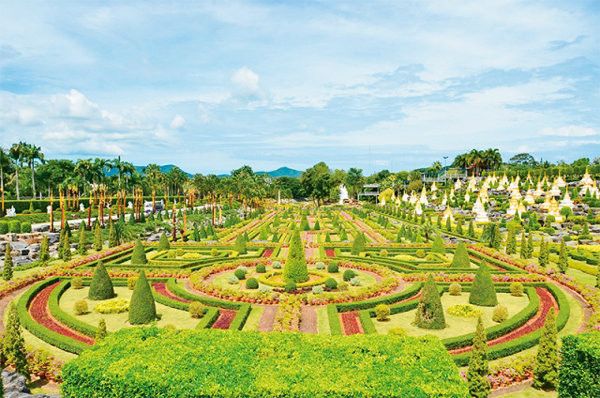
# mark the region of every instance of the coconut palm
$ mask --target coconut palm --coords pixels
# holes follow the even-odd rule
[[[35,177],[35,168],[37,161],[44,163],[45,159],[43,152],[41,151],[41,147],[29,144],[25,144],[24,157],[29,166],[31,170],[32,188],[32,195],[35,199],[36,194]]]
[[[23,142],[18,142],[20,143],[13,144],[9,151],[9,155],[16,164],[15,171],[15,179],[17,200],[20,200],[19,175],[19,168],[22,167],[25,156],[26,146],[27,144]]]
[[[0,147],[0,182],[1,206],[2,206],[1,210],[0,215],[3,215],[5,210],[4,203],[4,194],[5,196],[4,187],[4,174],[10,170],[12,165],[11,160],[8,154],[4,149]]]

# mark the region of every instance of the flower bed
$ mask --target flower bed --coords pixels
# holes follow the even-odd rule
[[[359,313],[352,311],[354,312],[345,312],[341,314],[342,325],[343,325],[345,335],[351,335],[364,333],[363,332],[358,314]]]
[[[217,319],[212,326],[213,329],[229,329],[235,317],[236,313],[234,310],[231,310],[221,309],[219,315]]]

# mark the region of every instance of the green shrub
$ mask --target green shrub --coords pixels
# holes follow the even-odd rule
[[[462,292],[462,286],[458,283],[453,283],[449,285],[449,294],[452,296],[460,296]]]
[[[5,246],[5,254],[4,261],[3,274],[3,278],[5,281],[9,281],[12,279],[13,275],[13,263],[11,251],[12,251],[10,242],[7,242]]]
[[[444,312],[439,293],[432,276],[429,275],[428,279],[423,286],[421,296],[418,304],[414,322],[417,327],[427,329],[442,329],[446,327]]]
[[[327,271],[330,273],[338,273],[339,271],[339,266],[337,262],[330,262],[327,267]]]
[[[94,274],[91,281],[89,290],[88,294],[88,298],[92,300],[103,300],[110,299],[115,297],[114,287],[113,286],[112,281],[101,260],[99,260],[97,265],[95,269]]]
[[[74,289],[78,290],[83,288],[83,279],[80,277],[73,277],[71,280],[71,287]]]
[[[9,224],[9,232],[12,233],[21,233],[21,223],[18,221],[10,221]]]
[[[598,390],[600,392],[600,330],[587,333],[567,336],[563,338],[563,343],[561,349],[561,359],[559,374],[558,393],[561,398],[596,398]]]
[[[397,327],[389,329],[388,334],[388,335],[401,336],[403,337],[408,335],[408,334],[405,329],[404,329],[400,327]]]
[[[236,333],[214,330],[183,330],[171,331],[158,328],[128,328],[109,335],[101,344],[90,348],[87,353],[64,365],[62,392],[64,398],[82,398],[101,397],[106,398],[129,397],[133,398],[218,396],[255,398],[276,396],[282,398],[318,397],[333,396],[343,387],[345,397],[366,397],[389,396],[416,397],[426,396],[464,398],[468,395],[466,386],[451,358],[437,338],[426,336],[420,338],[376,335],[336,336],[313,335],[298,333]],[[122,376],[124,363],[128,369],[143,369],[143,377],[131,378]],[[356,383],[356,370],[360,368],[360,379],[369,383]],[[274,347],[267,356],[256,354],[264,351],[265,347]],[[161,366],[147,366],[158,361]],[[231,364],[235,364],[236,371],[232,372]],[[267,374],[269,383],[263,382]]]
[[[555,389],[558,383],[560,358],[559,360],[558,339],[558,331],[556,325],[556,318],[554,308],[551,308],[546,317],[539,343],[534,366],[534,387],[544,389]]]
[[[364,251],[365,251],[366,242],[366,238],[363,233],[358,233],[354,240],[351,251],[352,256],[353,255],[357,255]]]
[[[508,318],[508,311],[506,307],[502,305],[497,305],[494,309],[492,317],[492,320],[497,323],[505,322]]]
[[[344,271],[343,276],[343,280],[347,282],[348,282],[353,279],[357,275],[355,271],[351,269],[348,269]]]
[[[0,234],[7,234],[9,231],[9,226],[7,222],[0,222]]]
[[[108,300],[98,304],[94,307],[94,311],[98,313],[105,314],[115,314],[127,312],[129,309],[129,302],[125,299],[118,298],[114,299]]]
[[[239,268],[234,271],[234,273],[235,277],[239,280],[244,280],[246,277],[246,273],[247,273],[245,269]]]
[[[239,234],[236,238],[235,244],[234,247],[235,251],[242,255],[247,253],[247,249],[246,244],[247,242],[243,234]]]
[[[466,304],[459,304],[451,306],[447,309],[448,314],[459,317],[466,318],[478,318],[482,316],[482,311],[473,307],[473,306]]]
[[[246,288],[251,289],[258,289],[259,285],[258,280],[255,278],[249,278],[246,282]]]
[[[266,273],[266,268],[264,264],[257,264],[256,268],[256,272],[259,273]]]
[[[431,252],[435,253],[444,254],[446,252],[443,239],[440,235],[436,235],[434,238],[431,249]]]
[[[129,308],[129,322],[134,325],[142,324],[146,324],[156,320],[157,316],[155,303],[151,288],[149,284],[143,269],[140,273],[139,277],[133,292]]]
[[[450,266],[452,268],[470,268],[470,262],[468,252],[465,243],[461,241],[457,246],[454,253],[452,262]]]
[[[471,352],[467,374],[467,379],[470,395],[476,398],[484,398],[488,397],[491,390],[491,384],[488,378],[489,372],[489,367],[487,355],[486,335],[481,318],[479,318]]]
[[[31,233],[32,231],[32,226],[30,222],[25,222],[21,223],[21,232],[24,233]]]
[[[127,286],[129,290],[134,290],[137,281],[137,277],[133,276],[129,277],[128,276],[127,282]]]
[[[304,248],[298,231],[293,231],[287,257],[283,271],[283,278],[286,280],[292,280],[297,283],[305,282],[309,280],[309,277]]]
[[[336,280],[332,278],[328,278],[325,282],[324,284],[326,289],[329,290],[335,290],[337,287],[337,282]]]
[[[475,275],[475,279],[472,286],[469,298],[469,303],[475,305],[493,307],[498,304],[497,296],[490,272],[487,266],[482,264],[477,271]]]
[[[281,269],[282,267],[281,262],[277,261],[273,261],[272,265],[273,269]]]
[[[88,304],[86,300],[79,300],[75,302],[74,307],[74,313],[77,315],[83,315],[89,313]]]
[[[523,296],[524,292],[524,287],[522,283],[520,282],[512,282],[510,285],[510,292],[512,296],[518,297]]]
[[[426,252],[422,249],[418,249],[417,251],[416,249],[415,255],[417,258],[421,258],[421,259],[426,257]]]
[[[284,288],[285,292],[290,293],[296,291],[297,287],[296,283],[294,281],[290,280],[289,279],[286,283]]]
[[[206,311],[206,309],[204,305],[199,302],[195,301],[192,301],[189,305],[189,312],[191,317],[195,319],[199,319],[203,317]]]
[[[163,232],[160,237],[159,242],[157,249],[157,250],[161,251],[170,249],[170,243],[165,233]]]
[[[131,258],[131,264],[136,264],[134,265],[143,264],[147,264],[148,261],[146,256],[145,249],[140,240],[138,239],[135,243]]]
[[[389,317],[391,313],[390,307],[388,305],[384,304],[380,304],[375,307],[375,309],[376,317],[378,321],[385,321],[389,320]]]

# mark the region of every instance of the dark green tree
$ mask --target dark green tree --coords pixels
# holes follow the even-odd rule
[[[131,260],[131,264],[147,264],[148,262],[145,252],[145,249],[143,245],[139,239],[137,239],[132,253]]]
[[[549,252],[548,245],[544,238],[541,239],[539,251],[538,260],[540,266],[545,267],[549,264]]]
[[[482,320],[479,317],[471,351],[471,356],[469,360],[469,366],[467,372],[467,380],[470,396],[477,398],[487,398],[491,391],[491,385],[488,378],[489,372],[489,367],[487,357],[486,335]]]
[[[15,304],[11,303],[9,308],[9,312],[5,330],[2,342],[3,344],[2,351],[7,363],[13,365],[18,373],[24,375],[29,381],[30,377],[26,356],[27,354],[25,346],[17,308]]]
[[[113,286],[112,281],[104,265],[100,259],[97,264],[91,281],[89,290],[88,294],[88,298],[92,300],[103,300],[110,299],[115,297],[114,287]]]
[[[540,339],[534,367],[534,387],[540,389],[556,389],[558,382],[559,368],[560,364],[558,342],[558,333],[556,323],[556,318],[554,308],[551,308],[546,318]]]
[[[10,242],[7,242],[5,248],[4,268],[3,269],[3,278],[6,282],[7,281],[11,280],[13,277],[13,263],[11,251],[12,251],[11,247]]]
[[[101,230],[99,223],[96,223],[95,227],[94,228],[94,250],[99,251],[101,251],[103,247],[102,231]]]
[[[422,293],[418,304],[414,323],[417,327],[427,329],[444,329],[446,326],[444,312],[441,301],[439,292],[435,283],[432,275],[429,275],[428,279],[425,283],[422,289]]]
[[[487,266],[482,263],[475,275],[475,277],[469,297],[469,303],[475,305],[492,307],[498,304],[497,296],[490,272]]]
[[[87,251],[86,248],[86,243],[85,226],[85,222],[82,221],[79,228],[79,235],[77,252],[81,255],[85,255]]]
[[[160,237],[159,243],[157,249],[158,251],[169,250],[170,248],[170,243],[165,233],[163,232]]]
[[[144,271],[142,270],[136,283],[130,303],[129,312],[129,321],[132,325],[147,324],[156,320],[157,315],[155,302],[151,288]]]
[[[41,262],[45,263],[50,259],[49,248],[49,243],[48,236],[44,235],[41,242],[40,249],[40,253],[39,258]]]
[[[567,252],[566,245],[564,239],[561,242],[559,253],[558,267],[561,273],[566,273],[569,267],[568,253]]]
[[[509,227],[507,232],[506,249],[506,254],[511,255],[515,254],[516,252],[516,245],[517,247],[515,228],[513,227]]]

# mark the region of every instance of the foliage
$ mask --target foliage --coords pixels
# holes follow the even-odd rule
[[[563,343],[561,349],[561,360],[559,372],[558,393],[561,398],[595,398],[600,390],[600,331],[594,331],[589,333],[574,335],[570,335],[563,338]]]
[[[554,308],[551,308],[546,317],[538,347],[534,368],[534,387],[546,389],[556,389],[558,382],[559,366],[558,337],[558,333],[556,325],[556,318]]]
[[[559,253],[558,267],[560,271],[560,272],[564,274],[568,269],[569,265],[568,254],[566,249],[566,245],[564,239],[563,239],[560,246]]]
[[[462,286],[458,283],[453,283],[449,285],[449,294],[452,296],[460,296],[462,292]]]
[[[101,251],[103,246],[102,232],[99,223],[96,223],[96,224],[94,228],[94,250],[99,251]]]
[[[114,287],[113,286],[112,281],[101,259],[96,266],[90,285],[88,296],[89,300],[103,300],[110,299],[115,297]]]
[[[469,298],[469,303],[476,305],[492,307],[498,304],[496,293],[489,269],[486,265],[482,264],[476,272]]]
[[[329,290],[334,290],[337,288],[337,284],[338,285],[336,280],[332,278],[328,278],[325,282],[324,284],[326,289]]]
[[[391,311],[389,305],[384,304],[380,304],[375,307],[375,309],[376,317],[378,321],[385,321],[389,320],[389,315],[390,317]]]
[[[432,252],[434,253],[445,254],[446,252],[443,239],[440,235],[436,235],[433,240],[431,251]]]
[[[474,339],[473,342],[467,375],[467,379],[469,390],[471,397],[480,398],[487,398],[491,390],[490,380],[488,380],[489,368],[487,357],[486,335],[482,320],[479,318]]]
[[[461,241],[458,244],[455,250],[452,262],[450,266],[452,268],[469,268],[470,262],[467,250],[465,243]]]
[[[129,322],[134,325],[145,324],[149,323],[155,320],[157,316],[156,311],[156,306],[150,285],[146,277],[144,270],[142,270],[137,281],[134,289],[129,307]]]
[[[104,319],[100,319],[98,325],[98,330],[95,336],[95,339],[97,342],[104,339],[108,334],[105,320]]]
[[[523,295],[524,289],[523,284],[520,282],[512,282],[509,287],[511,295],[514,296],[519,297]]]
[[[135,243],[131,257],[131,264],[140,265],[147,264],[148,262],[145,251],[144,247],[139,239],[137,239]]]
[[[247,249],[246,244],[247,242],[243,234],[239,234],[236,238],[234,248],[238,253],[243,255],[247,253]]]
[[[2,355],[8,364],[12,364],[17,372],[24,375],[28,380],[30,376],[27,364],[25,345],[18,313],[17,308],[14,303],[10,303],[8,316],[2,341]]]
[[[431,275],[430,274],[422,289],[422,293],[418,304],[414,322],[417,327],[427,329],[442,329],[446,327],[444,312],[441,301],[439,292]]]
[[[344,391],[344,397],[387,396],[391,390],[398,396],[467,397],[467,389],[449,355],[437,339],[432,337],[366,336],[327,336],[296,333],[234,333],[226,331],[182,330],[172,331],[155,328],[134,328],[110,334],[105,340],[65,366],[63,372],[64,383],[62,391],[65,398],[118,397],[141,398],[160,397],[235,396],[251,398],[276,396],[281,398],[320,397],[331,396],[332,391]],[[145,369],[143,377],[122,377],[141,366]],[[160,357],[160,367],[148,367],[147,363],[155,363]],[[256,355],[261,352],[269,355]]]
[[[366,238],[364,234],[365,233],[358,233],[355,238],[352,245],[351,254],[354,255],[358,255],[362,252],[365,251],[366,242]]]
[[[259,285],[258,280],[255,278],[248,278],[250,279],[246,280],[246,288],[251,289],[258,289]]]
[[[287,257],[283,271],[283,278],[286,280],[291,280],[297,283],[305,282],[309,280],[308,270],[305,255],[304,248],[301,240],[299,231],[293,231]]]
[[[94,307],[94,311],[98,313],[105,314],[114,314],[123,313],[129,310],[129,303],[126,299],[118,298],[105,301],[98,304]]]
[[[10,242],[7,242],[5,246],[5,255],[4,262],[3,275],[3,279],[6,281],[10,281],[13,277],[13,263],[11,251],[12,251]]]
[[[478,318],[482,316],[482,311],[470,305],[466,304],[459,304],[451,306],[447,310],[448,314],[459,317],[466,318]]]
[[[497,323],[505,322],[508,318],[508,311],[506,307],[502,305],[497,305],[494,309],[492,316],[492,320]]]
[[[86,300],[79,300],[75,302],[74,307],[74,311],[76,315],[83,315],[89,313],[88,304]]]
[[[203,317],[206,311],[206,310],[205,306],[201,303],[196,301],[192,301],[189,305],[189,312],[191,317],[195,319],[199,319]]]

